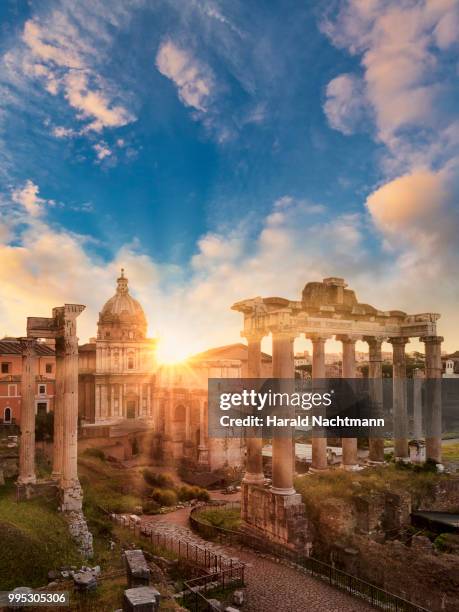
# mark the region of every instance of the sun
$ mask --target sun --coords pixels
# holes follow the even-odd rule
[[[186,361],[191,354],[187,347],[187,344],[182,340],[169,337],[166,339],[160,339],[157,346],[157,358],[159,363],[166,365],[177,365]]]

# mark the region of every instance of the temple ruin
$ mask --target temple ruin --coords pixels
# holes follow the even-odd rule
[[[258,297],[237,302],[231,307],[244,315],[244,326],[241,334],[248,342],[248,378],[261,378],[261,341],[265,336],[272,335],[273,378],[294,379],[294,340],[301,335],[311,340],[313,345],[312,366],[312,379],[325,378],[325,348],[327,340],[334,338],[343,344],[342,378],[354,378],[356,372],[355,349],[356,340],[368,342],[372,401],[377,407],[382,401],[382,342],[387,341],[393,346],[393,406],[395,459],[401,461],[409,461],[406,385],[406,362],[405,349],[411,338],[419,338],[425,345],[425,365],[426,379],[440,379],[442,375],[441,350],[442,337],[437,335],[436,323],[441,315],[434,313],[408,314],[398,310],[382,311],[370,305],[358,302],[355,292],[349,289],[342,278],[331,277],[319,282],[308,282],[304,288],[301,300],[294,301],[279,297]],[[273,437],[272,484],[266,488],[262,459],[262,440],[258,438],[247,439],[247,465],[243,484],[242,513],[246,526],[254,532],[291,547],[298,546],[298,525],[304,515],[301,497],[294,489],[294,437]],[[427,412],[430,417],[430,433],[426,440],[426,458],[441,463],[441,390],[437,385],[427,399]],[[312,471],[321,471],[327,468],[327,440],[323,437],[312,437]],[[358,465],[356,438],[342,438],[343,469],[352,470]],[[384,462],[384,440],[370,437],[369,462],[380,463]]]

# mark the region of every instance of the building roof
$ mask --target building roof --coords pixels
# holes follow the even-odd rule
[[[6,355],[7,354],[16,354],[21,355],[22,353],[20,342],[18,339],[11,339],[9,338],[0,340],[0,354]],[[37,354],[40,356],[54,356],[54,349],[47,344],[37,342]]]
[[[96,351],[96,343],[94,342],[90,342],[79,346],[79,352],[91,352]]]
[[[194,355],[189,359],[194,360],[229,359],[247,359],[248,346],[242,343],[233,343],[235,344],[224,345],[224,346],[212,348],[206,351]],[[269,354],[262,352],[261,355],[263,360],[271,362],[273,358]]]

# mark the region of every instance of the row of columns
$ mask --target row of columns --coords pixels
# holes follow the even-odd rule
[[[403,460],[409,458],[408,439],[408,421],[406,391],[406,344],[410,341],[405,337],[388,338],[393,347],[393,407],[395,450],[396,459]],[[272,489],[273,493],[290,494],[295,492],[293,486],[294,464],[294,437],[273,437],[272,476]],[[273,379],[294,379],[294,357],[293,346],[295,335],[289,332],[273,332],[272,341]],[[441,388],[438,384],[429,387],[427,408],[431,420],[430,427],[431,435],[426,438],[426,458],[441,462]],[[364,337],[369,347],[369,375],[372,406],[377,413],[381,409],[383,400],[382,371],[382,344],[386,337]],[[262,438],[248,438],[247,443],[247,468],[244,481],[251,484],[262,484],[264,480],[262,460]],[[442,336],[429,336],[420,339],[425,343],[426,379],[442,379],[441,349]],[[248,378],[261,378],[261,341],[265,334],[261,332],[246,335],[248,342]],[[346,335],[336,336],[342,343],[342,378],[354,378],[356,374],[355,344],[358,338]],[[312,362],[312,379],[325,379],[325,343],[329,336],[315,334],[310,336],[313,345]],[[312,471],[320,471],[327,468],[327,441],[325,437],[312,437]],[[342,438],[343,462],[344,469],[353,470],[358,463],[357,438]],[[369,460],[373,463],[382,463],[384,459],[384,439],[369,437]]]

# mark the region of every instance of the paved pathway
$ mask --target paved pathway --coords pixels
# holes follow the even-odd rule
[[[243,607],[244,612],[370,612],[375,609],[362,601],[332,587],[318,579],[311,577],[271,559],[262,557],[247,549],[240,549],[203,540],[187,526],[190,508],[184,508],[166,515],[146,516],[142,517],[142,524],[159,533],[195,543],[223,556],[243,561],[246,565],[245,575],[246,581],[246,601]]]

